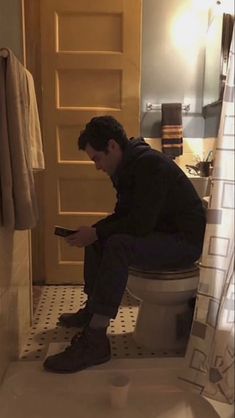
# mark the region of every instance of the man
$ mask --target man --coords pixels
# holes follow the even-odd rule
[[[128,267],[131,265],[150,270],[155,269],[186,267],[199,259],[202,250],[205,227],[205,216],[201,201],[188,178],[177,165],[163,154],[154,150],[142,139],[128,138],[121,124],[110,115],[92,118],[79,137],[79,149],[84,150],[95,164],[97,169],[105,172],[110,178],[117,193],[117,202],[113,214],[101,220],[92,226],[82,226],[65,240],[72,246],[85,247],[84,274],[84,292],[88,295],[85,307],[74,313],[63,314],[59,319],[61,325],[79,327],[83,334],[73,337],[71,344],[64,352],[48,357],[43,365],[49,371],[66,373],[78,371],[90,366],[108,361],[110,357],[110,344],[106,334],[110,319],[116,317],[128,279]]]

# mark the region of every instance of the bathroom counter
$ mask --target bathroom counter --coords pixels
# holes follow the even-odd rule
[[[204,196],[202,200],[203,204],[203,206],[207,209],[209,205],[210,196]]]

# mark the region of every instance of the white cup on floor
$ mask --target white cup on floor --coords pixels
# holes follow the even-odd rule
[[[130,383],[130,379],[127,375],[123,374],[115,374],[110,380],[110,402],[112,407],[117,408],[122,408],[126,406],[127,402]]]

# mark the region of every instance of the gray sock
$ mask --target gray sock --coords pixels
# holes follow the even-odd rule
[[[107,328],[109,326],[110,318],[106,316],[99,314],[93,314],[93,315],[89,324],[90,327],[93,328]]]

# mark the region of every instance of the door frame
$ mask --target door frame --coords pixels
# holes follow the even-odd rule
[[[33,75],[37,100],[40,121],[42,121],[42,96],[41,73],[41,54],[40,11],[40,0],[22,0],[23,2],[25,33],[25,64],[27,68],[31,73]],[[44,230],[43,226],[44,222],[44,210],[43,206],[44,192],[44,171],[35,173],[34,178],[38,205],[39,217],[39,221],[36,226],[31,232],[32,265],[32,280],[33,284],[45,284],[45,258],[43,245],[44,239]],[[41,122],[41,127],[43,132],[43,127]]]

